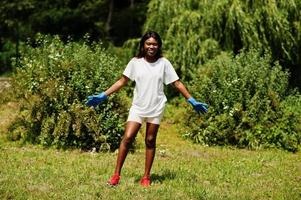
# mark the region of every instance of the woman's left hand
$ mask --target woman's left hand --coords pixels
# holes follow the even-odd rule
[[[187,100],[193,107],[195,111],[199,112],[201,111],[203,113],[207,113],[208,111],[208,105],[205,103],[198,102],[193,98],[192,97]]]

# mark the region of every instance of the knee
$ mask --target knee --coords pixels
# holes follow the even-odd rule
[[[156,138],[154,137],[149,137],[145,138],[145,143],[147,148],[155,148],[156,146]]]
[[[127,146],[131,144],[134,139],[133,137],[125,136],[124,136],[122,140],[122,143],[126,145]]]

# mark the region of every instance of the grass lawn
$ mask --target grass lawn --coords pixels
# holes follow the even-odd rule
[[[116,187],[107,187],[106,182],[113,173],[116,160],[116,153],[102,153],[82,152],[78,150],[69,150],[65,151],[53,149],[45,149],[39,146],[25,145],[7,141],[5,136],[7,129],[7,125],[14,116],[15,106],[10,104],[0,106],[0,199],[119,199],[156,199],[160,200],[181,199],[213,199],[301,199],[301,156],[300,152],[294,154],[278,150],[262,150],[254,151],[221,147],[207,147],[193,144],[189,141],[183,140],[179,135],[179,130],[175,124],[164,120],[159,131],[157,142],[157,152],[152,172],[153,185],[149,188],[139,187],[139,181],[144,170],[144,146],[143,141],[144,131],[140,132],[137,139],[137,151],[128,155],[124,166],[120,185]]]

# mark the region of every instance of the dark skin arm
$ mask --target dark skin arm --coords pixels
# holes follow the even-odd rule
[[[112,86],[105,91],[105,94],[108,96],[115,92],[117,92],[119,90],[128,83],[129,78],[123,75],[119,80],[115,82]]]
[[[105,94],[108,96],[115,92],[116,92],[126,85],[128,82],[129,78],[123,75],[119,80],[115,82],[112,86],[105,91]],[[190,93],[188,91],[185,86],[180,80],[177,80],[171,84],[187,99],[191,97]]]
[[[171,84],[187,99],[191,98],[191,95],[190,94],[184,85],[180,80],[177,80]]]

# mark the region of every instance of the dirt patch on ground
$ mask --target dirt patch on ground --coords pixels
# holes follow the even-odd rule
[[[19,107],[17,103],[9,102],[9,103],[1,105],[0,106],[0,134],[5,133],[8,131],[8,128],[12,121],[17,117],[18,113]]]
[[[6,133],[8,128],[10,124],[15,118],[18,114],[18,110],[19,108],[17,103],[13,102],[9,102],[0,105],[0,134]],[[2,77],[0,77],[0,95],[4,95],[3,91],[8,88],[11,87],[11,83],[10,85],[11,80],[10,78]]]
[[[9,88],[11,85],[10,83],[11,79],[9,78],[4,77],[0,77],[0,93],[5,89]]]

